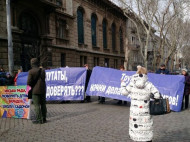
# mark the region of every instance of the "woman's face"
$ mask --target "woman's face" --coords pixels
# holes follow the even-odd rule
[[[186,71],[183,70],[182,73],[182,75],[186,75]]]

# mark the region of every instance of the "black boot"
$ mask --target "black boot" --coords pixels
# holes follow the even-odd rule
[[[43,118],[43,123],[47,123],[47,122],[46,118]]]
[[[119,105],[123,104],[122,103],[122,100],[120,100],[116,103]]]
[[[34,124],[43,124],[43,122],[38,120],[35,120],[31,122]]]

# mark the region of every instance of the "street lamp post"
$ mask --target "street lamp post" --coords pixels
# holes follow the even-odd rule
[[[11,22],[10,6],[10,0],[6,0],[6,4],[7,18],[7,29],[8,43],[8,61],[9,71],[12,76],[13,76],[14,65],[13,58],[13,48],[12,37]]]

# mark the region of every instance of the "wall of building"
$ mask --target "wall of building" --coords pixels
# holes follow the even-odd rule
[[[4,0],[0,0],[0,68],[4,68],[6,69],[8,68],[7,64],[8,66],[8,62],[7,59],[8,58],[7,51],[7,41],[6,26],[7,26],[6,21],[6,4]]]
[[[109,58],[109,67],[118,68],[123,63],[124,57],[124,52],[120,50],[119,28],[122,27],[123,35],[123,44],[125,43],[126,29],[126,18],[122,15],[118,17],[119,10],[112,4],[109,1],[105,0],[95,2],[91,0],[81,0],[63,1],[62,6],[55,8],[56,6],[52,3],[51,5],[46,3],[46,1],[42,2],[37,0],[32,1],[19,0],[15,0],[11,5],[12,17],[13,43],[15,70],[19,69],[22,65],[21,52],[23,52],[23,46],[28,46],[23,39],[29,40],[31,37],[24,37],[24,31],[19,28],[19,24],[20,16],[24,13],[28,13],[32,15],[37,24],[38,30],[38,43],[35,48],[39,48],[41,55],[41,50],[44,49],[45,56],[48,56],[48,68],[53,68],[60,67],[63,65],[72,67],[76,67],[83,66],[84,63],[88,63],[91,69],[96,65],[105,66],[105,58]],[[4,0],[0,0],[0,57],[0,67],[2,67],[6,70],[8,70],[8,60],[6,32],[6,5]],[[78,41],[77,16],[77,10],[80,5],[84,10],[84,44],[79,44]],[[97,18],[97,43],[96,47],[92,47],[91,30],[91,17],[92,13],[96,14]],[[58,21],[60,19],[66,21],[66,35],[62,39],[57,36]],[[106,51],[103,47],[103,37],[102,22],[105,17],[107,21],[107,46],[108,44]],[[111,26],[114,21],[116,28],[116,50],[113,51],[112,48]],[[96,60],[97,63],[93,62]]]
[[[87,56],[87,62],[91,68],[94,66],[94,57],[98,57],[99,59],[99,64],[100,66],[104,66],[104,58],[109,58],[110,60],[110,67],[114,67],[114,58],[118,63],[116,68],[120,68],[119,67],[124,59],[124,53],[120,52],[119,41],[119,28],[122,27],[123,31],[123,39],[125,39],[125,31],[126,19],[123,19],[119,18],[108,12],[106,14],[106,8],[105,10],[103,6],[93,3],[89,1],[78,0],[74,0],[73,3],[73,17],[62,18],[66,20],[69,27],[68,36],[68,41],[59,42],[59,44],[55,44],[58,43],[59,39],[57,39],[53,40],[53,44],[54,48],[60,48],[55,50],[54,49],[54,56],[56,54],[56,59],[53,59],[53,65],[54,67],[62,64],[58,61],[58,57],[60,57],[60,51],[61,51],[66,54],[66,65],[71,66],[81,66],[80,61],[80,56]],[[77,10],[80,6],[84,11],[84,44],[80,45],[79,46],[78,40],[77,19]],[[97,18],[97,46],[95,49],[92,45],[91,32],[91,16],[92,14],[96,14]],[[108,46],[108,50],[105,51],[103,48],[103,41],[102,24],[103,18],[107,18],[106,19],[108,23],[107,40]],[[114,22],[116,25],[116,48],[117,52],[112,51],[111,42],[111,24]],[[52,23],[52,29],[56,27]],[[69,50],[60,50],[65,48],[67,49],[71,49]],[[52,19],[51,18],[52,22],[54,21],[53,17]],[[56,37],[56,34],[52,36]],[[55,58],[53,55],[52,58]],[[56,63],[54,61],[57,60]]]

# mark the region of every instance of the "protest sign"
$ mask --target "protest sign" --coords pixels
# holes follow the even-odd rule
[[[86,70],[85,68],[81,68],[73,67],[69,68],[65,67],[67,68],[60,68],[48,70],[46,70],[46,100],[83,100],[84,98],[84,93],[86,77]]]
[[[125,81],[128,84],[130,82],[131,76],[136,73],[133,71],[122,71],[114,69],[101,67],[95,67],[93,70],[88,86],[87,91],[87,95],[94,96],[99,96],[111,98],[121,100],[130,101],[130,98],[121,94],[120,89],[121,80]],[[176,111],[180,111],[181,109],[181,105],[183,97],[184,85],[184,76],[180,75],[163,75],[150,73],[149,75],[148,73],[148,80],[154,84],[155,86],[160,92],[164,98],[169,98],[169,102],[170,104],[171,110]]]
[[[75,67],[68,67],[64,68],[55,68],[57,69],[46,70],[46,99],[47,101],[54,100],[83,100],[84,98],[84,91],[86,76],[86,70],[85,68]],[[17,81],[17,85],[25,85],[27,84],[28,72],[21,72],[18,76]]]
[[[29,119],[30,115],[30,99],[29,101],[27,93],[29,89],[29,87],[27,86],[0,86],[0,117],[5,118],[9,117],[18,118],[24,118]]]

